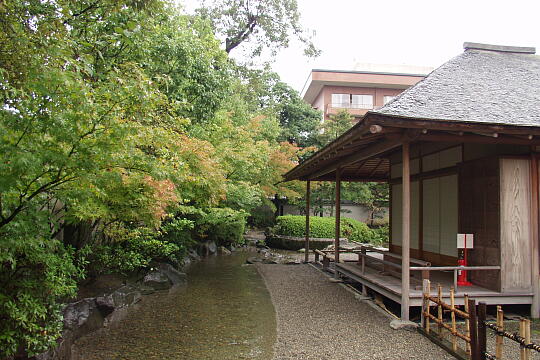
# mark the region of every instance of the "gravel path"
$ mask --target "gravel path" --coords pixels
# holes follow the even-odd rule
[[[356,299],[353,294],[339,284],[330,282],[328,277],[319,271],[308,265],[271,265],[257,264],[258,268],[270,293],[276,311],[278,332],[274,352],[274,360],[295,359],[330,359],[334,360],[343,359],[351,360],[370,359],[454,359],[450,355],[416,332],[402,330],[398,331],[391,329],[389,325],[390,319],[367,304]]]

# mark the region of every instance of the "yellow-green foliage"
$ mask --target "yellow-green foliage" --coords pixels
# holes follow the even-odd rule
[[[340,233],[340,237],[345,237],[352,241],[363,242],[371,242],[374,237],[373,231],[365,224],[356,220],[349,218],[341,218]],[[300,237],[305,236],[305,216],[286,215],[278,217],[276,226],[272,229],[275,234],[280,235],[293,236]],[[310,216],[310,236],[316,238],[333,238],[335,235],[335,217],[320,217]]]

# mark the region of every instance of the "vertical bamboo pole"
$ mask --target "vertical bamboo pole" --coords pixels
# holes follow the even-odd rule
[[[429,333],[430,329],[429,307],[430,299],[429,301],[430,291],[430,280],[428,279],[423,279],[423,291],[422,314],[422,318],[421,316],[422,321],[422,325],[426,332]]]
[[[487,333],[485,324],[487,315],[487,306],[485,302],[480,302],[478,310],[478,340],[480,356],[481,359],[485,359],[485,355],[487,348]]]
[[[465,294],[464,297],[464,311],[469,314],[469,298],[467,294]],[[470,339],[470,320],[467,318],[468,319],[465,319],[466,334]],[[466,352],[470,354],[471,354],[471,350],[470,343],[468,342],[466,342]]]
[[[529,319],[525,319],[525,340],[527,345],[529,345],[531,342],[531,322]],[[526,360],[529,360],[531,355],[531,351],[530,349],[526,349],[525,352],[526,356]]]
[[[409,320],[410,284],[410,199],[410,153],[409,155],[410,146],[408,142],[404,142],[402,146],[402,260],[401,307],[401,318],[404,322]]]
[[[503,349],[503,345],[504,337],[500,335],[496,335],[496,357],[498,360],[502,360]],[[504,331],[504,324],[503,311],[501,305],[497,306],[497,327],[499,331]]]
[[[312,183],[308,180],[306,184],[306,216],[305,243],[305,258],[304,263],[308,263],[309,259],[310,243],[310,183]]]
[[[450,290],[451,311],[452,335],[452,347],[454,351],[457,351],[458,345],[457,341],[459,339],[456,335],[457,330],[456,323],[456,319],[454,309],[455,311],[455,295],[453,286]]]
[[[530,330],[530,321],[527,319],[522,318],[520,320],[519,333],[521,337],[525,338],[526,345],[527,343],[528,345],[531,341]],[[520,360],[529,360],[530,358],[530,350],[524,347],[520,347]]]
[[[340,243],[340,221],[341,189],[341,170],[339,167],[336,171],[335,195],[335,263],[338,264],[340,255],[339,251]],[[337,276],[337,270],[336,273]]]
[[[439,283],[437,289],[438,289],[438,293],[437,298],[439,303],[438,304],[438,318],[439,322],[437,323],[438,327],[438,332],[440,337],[441,336],[442,338],[442,333],[443,325],[442,327],[443,315],[443,309],[441,304],[442,300],[442,287]]]

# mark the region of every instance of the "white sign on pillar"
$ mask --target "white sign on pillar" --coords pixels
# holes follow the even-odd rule
[[[457,234],[457,248],[460,249],[473,249],[474,239],[474,235],[472,234]]]

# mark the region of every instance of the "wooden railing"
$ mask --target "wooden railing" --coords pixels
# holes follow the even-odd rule
[[[430,272],[435,271],[453,271],[453,276],[454,280],[453,282],[454,288],[457,292],[458,285],[457,280],[459,271],[465,270],[472,271],[500,270],[500,266],[431,266],[431,263],[422,260],[411,258],[409,263],[421,266],[411,266],[409,271],[420,271],[422,281],[425,279],[430,279]],[[399,263],[389,261],[372,256],[366,253],[369,252],[374,252],[382,254],[386,257],[390,257],[401,260],[401,256],[371,247],[367,246],[362,246],[361,250],[354,250],[353,252],[358,253],[359,257],[359,264],[362,270],[362,273],[365,273],[366,260],[382,264],[388,267],[392,267],[401,270],[403,266]]]
[[[501,306],[497,306],[497,319],[495,324],[487,321],[487,303],[479,303],[478,308],[474,299],[470,299],[465,294],[463,311],[455,303],[455,292],[453,288],[450,289],[450,305],[443,301],[441,284],[437,286],[437,295],[432,297],[430,281],[426,279],[423,286],[423,299],[421,316],[422,330],[428,337],[444,347],[458,358],[474,360],[503,360],[504,339],[510,339],[519,346],[520,360],[531,360],[531,350],[540,353],[540,344],[532,343],[530,330],[531,322],[527,319],[520,319],[519,333],[513,333],[505,331],[504,314]],[[489,352],[487,348],[487,332],[488,328],[496,334],[495,353]],[[455,317],[463,318],[465,326],[460,330]],[[452,337],[448,345],[444,332]],[[436,308],[436,316],[431,312],[432,303]],[[450,312],[450,320],[444,317],[444,312]],[[431,324],[432,320],[435,324],[437,329],[432,329]],[[464,343],[465,347],[459,346]]]
[[[437,287],[437,296],[431,296],[431,283],[426,278],[423,282],[423,297],[421,317],[422,330],[430,337],[434,336],[441,342],[445,342],[443,332],[446,329],[451,336],[451,349],[453,354],[461,357],[468,356],[467,354],[471,354],[471,348],[474,349],[477,342],[476,333],[477,335],[475,316],[470,314],[469,309],[475,306],[474,300],[470,300],[465,294],[464,303],[464,311],[460,310],[455,303],[455,292],[453,288],[450,289],[450,304],[444,303],[442,293],[442,287],[439,283]],[[456,316],[465,321],[465,331],[459,331],[457,325]],[[450,312],[450,325],[446,322],[443,316],[445,311]],[[432,302],[436,305],[437,311],[436,316],[431,313]],[[437,327],[436,331],[431,330],[431,321],[435,322]],[[459,344],[460,340],[464,341],[465,346],[460,348]]]
[[[540,353],[540,345],[531,341],[531,324],[530,320],[522,318],[520,320],[518,333],[512,333],[504,330],[504,313],[500,306],[497,307],[497,320],[496,324],[490,323],[486,321],[487,307],[486,303],[480,303],[478,309],[478,323],[479,355],[481,360],[487,359],[492,360],[503,360],[504,338],[509,339],[520,347],[520,360],[527,360],[531,359],[531,352],[534,351]],[[491,353],[487,351],[487,329],[491,330],[496,334],[495,354]]]
[[[330,262],[335,262],[335,250],[321,250],[315,249],[313,251],[315,255],[315,262],[321,265],[323,269],[324,270],[328,270]],[[339,253],[351,253],[351,251],[349,250],[341,249],[343,250],[339,250]],[[342,263],[346,261],[340,259],[340,263]],[[320,260],[322,256],[322,261],[320,261]]]
[[[500,266],[440,266],[436,267],[410,267],[410,271],[422,271],[423,273],[422,279],[430,279],[429,272],[434,271],[453,271],[453,287],[457,292],[458,284],[458,272],[463,270],[472,271],[500,270]]]
[[[400,255],[392,253],[369,246],[361,246],[361,250],[348,250],[342,249],[339,253],[353,253],[358,255],[358,263],[361,268],[362,274],[365,274],[365,269],[368,262],[378,263],[384,266],[384,270],[399,277],[403,266],[399,263],[379,258],[368,254],[368,252],[372,252],[382,254],[387,258],[389,257],[401,261],[402,257]],[[456,292],[458,288],[458,273],[463,270],[474,271],[500,270],[500,266],[431,266],[432,263],[422,260],[411,258],[409,263],[420,266],[411,266],[409,271],[418,271],[422,273],[420,279],[412,278],[418,281],[421,285],[422,281],[426,279],[430,280],[430,273],[434,271],[453,271],[453,287]],[[334,261],[334,250],[314,250],[316,262],[321,264],[324,269],[328,269],[329,264]],[[398,271],[392,271],[388,268],[393,268]],[[319,261],[322,255],[322,262]],[[341,259],[340,262],[346,262]]]
[[[378,258],[367,254],[369,252],[373,252],[377,253],[382,254],[386,257],[394,258],[401,261],[402,259],[401,255],[391,253],[387,251],[382,250],[369,246],[362,246],[360,250],[355,250],[353,251],[359,255],[359,264],[362,270],[363,275],[364,274],[367,261],[379,263],[384,266],[399,269],[401,272],[402,264]],[[420,265],[420,267],[430,267],[431,263],[422,260],[411,258],[409,263],[413,264]],[[422,277],[424,277],[424,273]]]

